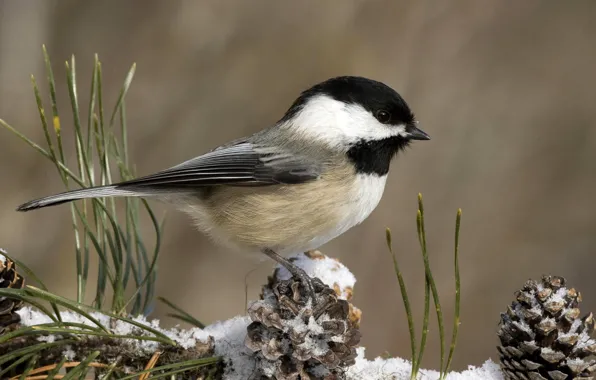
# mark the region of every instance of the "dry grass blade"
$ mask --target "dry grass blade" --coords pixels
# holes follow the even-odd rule
[[[29,372],[29,375],[35,375],[40,374],[44,372],[50,372],[55,369],[59,366],[62,368],[72,368],[77,366],[81,364],[81,362],[66,362],[61,365],[59,364],[48,365],[34,369]],[[96,368],[108,368],[109,366],[103,363],[91,362],[86,366]],[[49,375],[45,374],[34,377],[28,376],[26,379],[30,380],[35,378],[44,379]],[[16,380],[21,376],[19,375],[10,378],[10,380]],[[63,377],[62,375],[57,375],[53,378],[59,379]]]
[[[150,360],[145,367],[144,370],[149,370],[155,367],[156,364],[161,354],[161,352],[160,351],[156,351],[153,355]],[[142,374],[139,378],[139,380],[145,380],[150,377],[150,372],[149,372]]]

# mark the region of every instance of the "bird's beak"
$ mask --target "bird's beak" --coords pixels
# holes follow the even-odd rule
[[[410,130],[408,131],[409,135],[408,138],[412,140],[430,140],[430,136],[426,133],[420,129],[415,126]]]

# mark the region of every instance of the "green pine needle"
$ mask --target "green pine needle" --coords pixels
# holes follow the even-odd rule
[[[0,365],[9,364],[1,370],[0,376],[25,363],[27,369],[19,375],[25,379],[37,362],[38,354],[48,349],[66,346],[80,340],[84,335],[113,339],[130,339],[155,341],[165,345],[175,346],[176,342],[158,330],[132,319],[129,315],[147,314],[153,307],[158,258],[161,246],[161,233],[163,226],[145,200],[126,198],[124,202],[124,212],[119,215],[114,198],[76,201],[71,203],[71,225],[74,237],[74,250],[76,262],[76,301],[52,293],[30,269],[19,261],[14,260],[23,273],[39,286],[27,286],[22,289],[0,288],[0,297],[7,297],[25,302],[47,315],[52,322],[34,326],[22,326],[1,336],[0,344],[9,344],[19,338],[51,333],[58,337],[53,343],[43,342],[13,350],[0,357]],[[8,131],[44,157],[55,167],[66,190],[109,184],[115,180],[114,169],[121,181],[134,178],[134,170],[129,164],[128,132],[125,101],[137,68],[134,63],[126,74],[116,102],[107,121],[104,116],[104,99],[102,91],[103,74],[101,61],[95,54],[90,80],[89,101],[81,116],[76,63],[74,55],[64,65],[72,124],[65,123],[60,114],[54,70],[47,49],[42,46],[49,95],[42,94],[34,77],[31,81],[44,138],[44,144],[38,144],[0,118],[0,127]],[[169,376],[216,363],[220,358],[209,358],[160,366],[129,377],[134,379],[143,373],[151,373],[153,378]],[[95,316],[96,311],[102,313],[114,321],[118,320],[140,329],[147,334],[121,335],[113,333],[112,326],[103,326]],[[97,283],[92,307],[86,304],[92,253],[98,256]],[[83,360],[77,367],[70,369],[64,379],[84,378],[91,364],[101,353],[96,351]],[[62,321],[59,308],[66,309],[90,321],[92,325]],[[200,327],[205,327],[200,321],[169,302],[176,312],[174,316]],[[141,232],[140,224],[144,215],[148,216],[153,226],[154,239],[148,239]],[[118,363],[114,362],[107,370],[106,379],[123,376]],[[48,379],[55,378],[66,362],[64,358],[48,375]],[[72,152],[76,158],[73,169],[66,160]],[[44,95],[49,98],[51,113],[44,108]],[[111,300],[104,300],[110,289],[113,295]],[[67,146],[62,142],[73,140],[74,146]],[[102,306],[107,303],[111,308],[102,312]]]
[[[203,328],[206,326],[197,319],[179,307],[163,297],[157,297],[157,299],[176,311],[178,314],[174,313],[168,314],[170,316],[174,318],[179,319],[192,325],[199,328]]]
[[[20,380],[25,380],[29,377],[27,375],[34,369],[39,359],[39,355],[30,355],[29,358],[27,365],[20,377]]]
[[[455,349],[460,325],[460,306],[461,290],[459,266],[459,245],[460,227],[462,214],[462,210],[458,209],[456,217],[455,238],[454,268],[455,272],[455,298],[454,321],[452,336],[447,362],[443,374],[447,374],[450,368]]]
[[[427,286],[429,286],[433,297],[439,330],[440,344],[440,377],[443,378],[443,368],[445,352],[444,321],[438,293],[430,265],[427,251],[426,236],[424,220],[424,209],[423,205],[422,194],[418,194],[418,200],[419,208],[418,213],[420,222],[419,233],[419,237],[421,244],[421,249],[424,263]]]
[[[438,322],[440,343],[440,355],[439,378],[444,379],[449,371],[455,349],[460,321],[460,293],[461,289],[459,267],[459,236],[461,217],[461,209],[458,210],[456,221],[455,244],[455,258],[454,262],[456,295],[455,304],[454,324],[450,348],[445,366],[445,347],[444,320],[438,293],[430,265],[427,248],[426,235],[424,219],[424,209],[422,195],[418,194],[417,235],[422,254],[425,272],[424,293],[424,305],[423,324],[419,349],[416,351],[416,338],[413,319],[405,284],[395,255],[392,250],[392,239],[390,230],[386,229],[386,238],[388,247],[393,259],[395,272],[397,277],[408,321],[412,360],[412,365],[410,378],[413,380],[417,378],[426,346],[426,342],[429,330],[428,331],[430,308],[430,295],[433,299]]]
[[[83,378],[87,373],[89,369],[89,364],[93,362],[101,353],[98,351],[94,351],[83,360],[75,367],[68,372],[61,380],[71,380]]]
[[[386,242],[394,264],[394,271],[397,277],[404,306],[406,313],[408,324],[410,339],[412,362],[411,378],[415,379],[417,371],[415,369],[419,367],[417,363],[418,359],[416,349],[416,342],[415,329],[412,312],[406,287],[397,259],[397,257],[392,248],[392,238],[391,231],[388,227],[386,230]]]
[[[42,47],[51,106],[51,114],[45,111],[41,93],[34,77],[31,79],[45,141],[45,148],[31,140],[5,121],[0,119],[0,125],[16,136],[49,160],[55,166],[66,189],[71,189],[72,182],[80,187],[112,183],[111,161],[117,166],[121,179],[131,179],[133,171],[128,165],[129,159],[127,128],[125,114],[125,98],[130,89],[136,68],[134,63],[127,73],[110,117],[109,124],[104,122],[102,86],[102,67],[99,58],[95,55],[90,84],[90,96],[85,118],[87,126],[83,128],[78,96],[76,64],[74,56],[65,63],[67,87],[73,124],[69,126],[61,121],[57,99],[57,86],[51,61],[47,49]],[[84,304],[89,273],[90,253],[93,248],[100,261],[97,274],[97,287],[95,293],[95,306],[101,309],[108,285],[113,291],[111,306],[113,312],[124,313],[129,301],[128,278],[135,278],[135,286],[132,291],[136,306],[131,311],[138,313],[147,313],[153,300],[157,268],[156,264],[160,246],[160,227],[149,205],[145,201],[142,208],[138,207],[138,200],[125,199],[125,227],[120,227],[114,199],[94,199],[90,201],[71,202],[71,224],[74,234],[74,244],[77,278],[77,302]],[[154,249],[145,248],[143,237],[138,226],[140,221],[139,215],[142,211],[146,212],[153,222],[156,243]],[[74,151],[76,158],[76,170],[71,170],[66,160],[67,148],[63,143],[64,133],[70,133],[74,138]],[[100,163],[96,169],[94,162]]]
[[[50,342],[43,342],[33,345],[14,350],[4,355],[0,356],[0,367],[6,363],[11,361],[20,359],[25,355],[34,354],[47,349],[58,346],[66,346],[75,342],[75,339],[65,339],[49,343]]]
[[[178,363],[164,365],[157,367],[138,372],[132,375],[121,377],[120,380],[128,380],[137,378],[140,375],[147,373],[153,374],[155,372],[167,370],[174,370],[161,374],[155,374],[150,377],[153,379],[161,378],[173,375],[179,373],[197,369],[205,366],[212,365],[218,363],[221,359],[217,357],[212,358],[198,359],[190,360]]]
[[[9,365],[4,368],[0,368],[0,378],[6,378],[3,376],[8,373],[13,369],[20,365],[20,364],[25,362],[37,356],[34,354],[27,354],[14,361]]]

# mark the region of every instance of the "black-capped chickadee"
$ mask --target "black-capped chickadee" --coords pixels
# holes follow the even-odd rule
[[[414,115],[405,101],[397,92],[383,83],[360,77],[343,76],[330,79],[303,92],[276,124],[251,136],[228,143],[212,151],[155,174],[112,185],[70,191],[28,202],[17,208],[21,212],[85,198],[123,196],[154,197],[174,204],[193,218],[199,228],[220,243],[245,251],[263,252],[285,267],[304,282],[312,293],[312,284],[304,272],[282,256],[315,249],[364,221],[381,200],[392,158],[414,140],[430,140],[429,136],[418,128]]]

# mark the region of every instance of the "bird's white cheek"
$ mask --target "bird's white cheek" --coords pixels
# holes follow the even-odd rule
[[[344,110],[346,114],[342,128],[344,135],[349,136],[351,140],[357,142],[361,140],[381,140],[392,137],[399,136],[407,137],[406,126],[402,124],[397,125],[383,124],[376,119],[371,112],[358,105],[346,105]]]
[[[347,104],[322,95],[313,97],[295,117],[294,119],[288,122],[287,126],[293,129],[293,131],[308,141],[316,141],[327,145],[333,148],[341,148],[365,140],[380,140],[406,134],[404,125],[388,125],[380,123],[371,112],[356,104]]]

